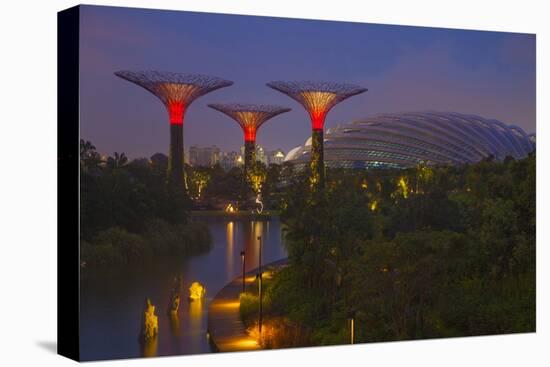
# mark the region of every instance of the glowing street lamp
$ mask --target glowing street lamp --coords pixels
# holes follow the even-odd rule
[[[261,338],[262,324],[262,273],[260,272],[258,272],[257,276],[258,280],[259,294],[259,313],[258,330],[260,338]]]
[[[355,323],[356,311],[355,309],[351,309],[349,313],[350,321],[350,344],[354,344],[355,342]]]
[[[262,237],[260,236],[258,236],[257,239],[259,242],[259,265],[258,267],[260,275],[262,272]]]

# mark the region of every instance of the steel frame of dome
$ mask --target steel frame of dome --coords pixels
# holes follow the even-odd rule
[[[530,152],[534,151],[536,138],[534,134],[527,134],[518,126],[505,124],[495,119],[486,119],[480,116],[450,112],[430,112],[384,113],[370,118],[357,120],[339,127],[327,129],[324,140],[325,165],[331,168],[408,168],[421,163],[431,165],[458,165],[477,162],[491,156],[500,161],[509,156],[519,159],[526,157]],[[291,150],[284,160],[295,164],[300,168],[309,162],[310,148],[306,141],[305,145]]]

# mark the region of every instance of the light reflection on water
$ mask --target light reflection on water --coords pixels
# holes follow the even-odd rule
[[[232,255],[234,251],[234,223],[233,221],[229,221],[226,225],[226,241],[227,245],[226,256],[227,262],[226,266],[227,272],[227,277],[231,277],[231,273],[233,270],[233,259],[234,257]]]
[[[240,253],[243,249],[246,253],[246,271],[250,270],[258,266],[259,242],[256,237],[262,236],[262,255],[263,263],[275,261],[286,256],[282,243],[280,223],[276,218],[268,222],[254,221],[231,221],[213,220],[208,222],[213,240],[213,246],[209,253],[193,257],[188,260],[175,258],[144,265],[135,265],[115,269],[83,273],[81,279],[81,358],[87,360],[140,357],[145,356],[206,353],[211,351],[206,336],[208,305],[214,295],[227,283],[242,273],[242,262]],[[142,345],[138,344],[138,337],[142,304],[145,297],[149,297],[156,306],[156,313],[159,319],[159,335],[155,341]],[[179,275],[181,279],[183,291],[177,319],[168,314],[174,281]],[[188,302],[188,289],[194,280],[204,284],[207,292],[205,300]]]

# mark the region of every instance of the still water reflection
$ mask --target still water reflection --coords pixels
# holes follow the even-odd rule
[[[247,271],[258,266],[259,242],[255,239],[261,235],[263,240],[262,256],[264,264],[286,257],[282,243],[280,223],[277,218],[269,221],[234,221],[212,220],[207,221],[213,240],[213,247],[208,253],[187,259],[172,258],[145,265],[123,267],[107,271],[85,272],[81,278],[81,359],[89,360],[204,353],[210,352],[211,349],[206,337],[208,305],[214,295],[227,283],[242,272],[241,251],[246,250],[246,267]],[[159,319],[159,334],[156,340],[143,346],[138,341],[141,314],[145,297],[149,297],[156,307],[156,313]],[[178,315],[173,317],[167,312],[170,305],[174,279],[179,276],[182,280],[183,292]],[[207,293],[203,301],[187,302],[188,288],[194,280],[205,285]]]

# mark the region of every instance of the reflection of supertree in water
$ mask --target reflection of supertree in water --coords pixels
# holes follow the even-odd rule
[[[323,187],[324,183],[323,133],[324,124],[327,113],[338,103],[352,96],[360,94],[368,90],[358,86],[348,84],[324,82],[312,82],[308,81],[298,82],[273,81],[266,85],[287,95],[301,104],[308,112],[310,116],[312,128],[311,169],[311,181],[312,187]]]
[[[185,113],[190,104],[196,99],[201,96],[215,90],[232,85],[233,82],[214,77],[196,74],[150,71],[119,71],[114,74],[144,88],[159,98],[167,109],[169,115],[170,129],[170,145],[168,171],[168,178],[170,182],[178,184],[185,181],[183,169],[184,160],[183,137],[183,122]]]
[[[244,171],[244,176],[247,177],[250,169],[255,162],[255,149],[256,133],[260,126],[268,120],[280,114],[290,111],[290,109],[284,107],[269,105],[235,104],[209,104],[210,107],[223,113],[235,120],[242,128],[244,135],[245,154]]]

